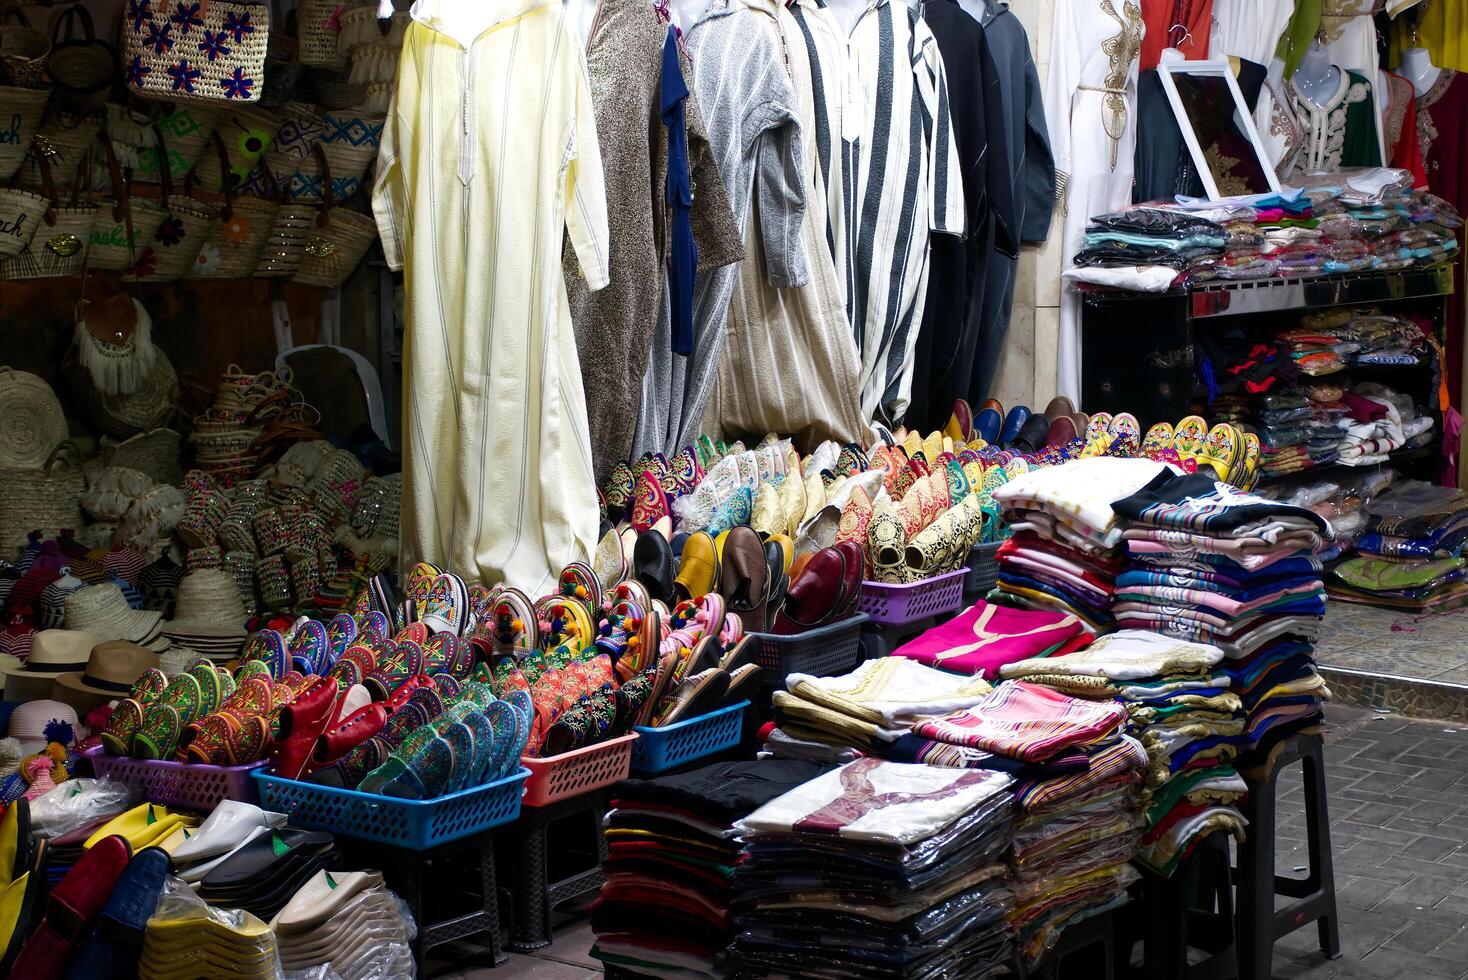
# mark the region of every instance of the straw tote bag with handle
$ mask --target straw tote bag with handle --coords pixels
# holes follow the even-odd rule
[[[96,220],[97,207],[82,196],[83,173],[79,170],[73,183],[70,204],[62,206],[45,157],[38,157],[37,161],[42,180],[44,195],[51,205],[43,214],[40,226],[26,249],[17,255],[0,263],[0,279],[9,280],[44,278],[80,274],[85,263],[91,232]]]
[[[123,74],[128,89],[141,97],[172,102],[245,104],[260,100],[270,25],[270,12],[268,4],[219,0],[160,0],[155,4],[133,3],[123,21]]]
[[[318,145],[315,150],[321,157],[326,199],[306,237],[301,264],[292,279],[294,283],[330,288],[341,287],[356,268],[377,236],[377,227],[373,218],[334,206],[330,166],[324,158],[324,150]]]
[[[9,180],[21,167],[30,146],[41,125],[49,96],[48,91],[12,86],[0,86],[0,120],[6,121],[0,128],[0,180]]]
[[[18,185],[26,189],[36,191],[42,190],[42,176],[37,160],[43,156],[50,170],[51,178],[59,188],[70,185],[78,173],[83,161],[88,155],[101,129],[105,114],[101,111],[79,114],[53,109],[41,122],[19,172]]]
[[[223,202],[215,220],[210,224],[208,238],[202,245],[193,266],[187,274],[188,278],[207,278],[224,279],[247,278],[253,275],[272,231],[280,206],[279,201],[250,195],[238,195],[232,185],[232,175],[223,139],[216,130],[214,137],[218,160],[217,172],[223,175],[221,195]]]
[[[12,7],[0,17],[0,75],[7,84],[30,88],[47,88],[46,64],[51,45],[49,39],[41,32],[32,27],[25,15],[17,7]],[[12,17],[19,23],[10,23]]]
[[[107,41],[97,38],[91,16],[83,4],[79,2],[67,8],[57,19],[53,28],[47,72],[54,86],[58,103],[68,110],[77,113],[93,112],[105,105],[121,67],[116,49]]]
[[[180,279],[191,269],[202,244],[206,241],[215,215],[214,209],[191,195],[190,182],[186,181],[184,195],[175,195],[173,183],[166,167],[159,167],[163,177],[159,201],[166,214],[163,220],[149,232],[140,226],[138,230],[144,232],[139,241],[135,263],[123,276],[124,281],[166,282]],[[160,131],[157,148],[160,161],[166,158],[166,143]]]
[[[100,200],[89,242],[88,262],[91,267],[107,271],[120,271],[132,267],[140,247],[138,230],[145,229],[150,236],[168,214],[156,201],[132,198],[129,179],[123,174],[111,140],[105,132],[99,140],[111,187],[110,195]]]

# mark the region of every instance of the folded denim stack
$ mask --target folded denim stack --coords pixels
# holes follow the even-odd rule
[[[322,870],[308,880],[269,923],[275,934],[283,970],[290,974],[329,967],[329,972],[346,980],[363,980],[370,977],[413,977],[417,972],[410,944],[417,928],[405,904],[385,886],[380,871],[330,873]]]
[[[1169,876],[1180,860],[1206,835],[1219,830],[1242,836],[1244,823],[1235,806],[1245,787],[1231,765],[1244,724],[1243,700],[1230,691],[1231,677],[1218,668],[1224,653],[1214,646],[1177,640],[1142,630],[1124,630],[1100,638],[1086,650],[1060,657],[1024,661],[1003,667],[1002,675],[1052,687],[1076,697],[1119,700],[1128,710],[1128,731],[1147,749],[1146,779],[1137,796],[1144,827],[1137,859],[1154,872]]]
[[[767,735],[765,751],[774,757],[815,759],[831,762],[845,761],[863,754],[906,762],[929,762],[924,756],[930,743],[912,735],[911,727],[920,722],[980,703],[991,689],[983,679],[944,672],[902,657],[889,657],[867,661],[845,676],[818,677],[797,673],[786,677],[787,691],[776,691],[773,700],[777,727]]]
[[[1136,494],[1116,501],[1115,508],[1129,522],[1124,534],[1134,566],[1114,608],[1119,624],[1219,648],[1225,656],[1219,667],[1230,676],[1230,691],[1242,700],[1247,720],[1237,740],[1241,757],[1265,750],[1284,733],[1319,724],[1325,687],[1315,669],[1312,652],[1326,605],[1318,555],[1334,535],[1328,521],[1307,508],[1267,500],[1204,477],[1162,475]]]
[[[627,779],[612,787],[612,806],[604,821],[609,856],[604,863],[607,879],[589,912],[596,939],[591,955],[624,972],[637,975],[726,978],[737,972],[731,951],[734,935],[730,914],[734,868],[741,854],[732,824],[766,803],[821,774],[827,767],[813,762],[768,760],[714,764],[679,774],[649,779]]]
[[[1333,567],[1329,590],[1334,598],[1411,610],[1436,609],[1459,604],[1468,593],[1468,562],[1460,554],[1468,539],[1468,492],[1411,480],[1399,482],[1366,506],[1365,529],[1355,543],[1359,554]]]
[[[737,930],[736,946],[747,976],[800,975],[821,978],[899,978],[959,975],[976,980],[1005,971],[1012,947],[1005,917],[1013,906],[1002,858],[1010,843],[1011,778],[1001,773],[860,759],[809,781],[759,808],[735,825],[745,849],[734,873],[733,911]]]
[[[1129,459],[1100,456],[1025,473],[998,488],[994,495],[1015,535],[999,552],[999,584],[990,598],[1008,605],[1075,615],[1092,635],[1105,632],[1115,624],[1110,610],[1115,576],[1120,569],[1122,530],[1110,502],[1137,491],[1160,473],[1169,471],[1166,464],[1148,459]]]
[[[915,727],[915,734],[965,749],[987,752],[1008,763],[1026,764],[1015,787],[1017,810],[1013,856],[1015,906],[1008,918],[1020,953],[1027,963],[1034,964],[1070,922],[1116,904],[1135,875],[1128,865],[1136,850],[1138,821],[1135,791],[1148,757],[1140,743],[1123,732],[1127,711],[1118,703],[1074,698],[1046,686],[1019,681],[1004,681],[979,705]]]

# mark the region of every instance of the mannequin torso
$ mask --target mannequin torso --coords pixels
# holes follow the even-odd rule
[[[1308,48],[1291,80],[1298,91],[1304,98],[1318,107],[1323,106],[1333,98],[1339,88],[1342,70],[1332,64],[1324,46],[1317,40]]]
[[[1398,73],[1409,80],[1418,96],[1425,94],[1436,82],[1442,70],[1432,64],[1429,50],[1419,47],[1403,50]]]
[[[987,15],[987,11],[983,0],[958,0],[960,8],[976,20],[982,22]]]
[[[674,22],[682,32],[687,32],[701,19],[709,6],[709,0],[670,0],[669,6]]]
[[[827,8],[831,12],[842,29],[844,35],[849,38],[869,6],[868,0],[828,0]]]

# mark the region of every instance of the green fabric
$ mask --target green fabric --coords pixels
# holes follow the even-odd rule
[[[1347,105],[1346,115],[1345,140],[1342,151],[1341,166],[1346,167],[1373,167],[1382,165],[1381,157],[1376,128],[1374,80],[1369,80],[1359,73],[1348,71],[1349,84],[1365,84],[1371,87],[1371,92],[1365,100]]]
[[[1322,0],[1295,0],[1295,11],[1278,44],[1276,54],[1284,63],[1284,78],[1291,78],[1321,25]]]
[[[1232,765],[1222,765],[1207,769],[1192,770],[1171,779],[1153,792],[1147,814],[1148,826],[1154,825],[1169,813],[1174,806],[1196,785],[1209,779],[1234,775],[1236,771]]]
[[[1392,561],[1381,558],[1363,555],[1347,560],[1334,568],[1333,574],[1349,586],[1365,591],[1392,591],[1433,586],[1441,578],[1468,566],[1468,560],[1460,557],[1420,561]]]

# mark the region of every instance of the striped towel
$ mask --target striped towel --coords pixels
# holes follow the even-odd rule
[[[979,705],[914,726],[914,732],[923,738],[981,749],[1025,761],[1039,761],[1049,758],[1064,749],[1091,744],[1114,735],[1128,718],[1124,706],[1114,701],[1089,701],[1073,698],[1045,686],[1014,681],[997,686]]]

